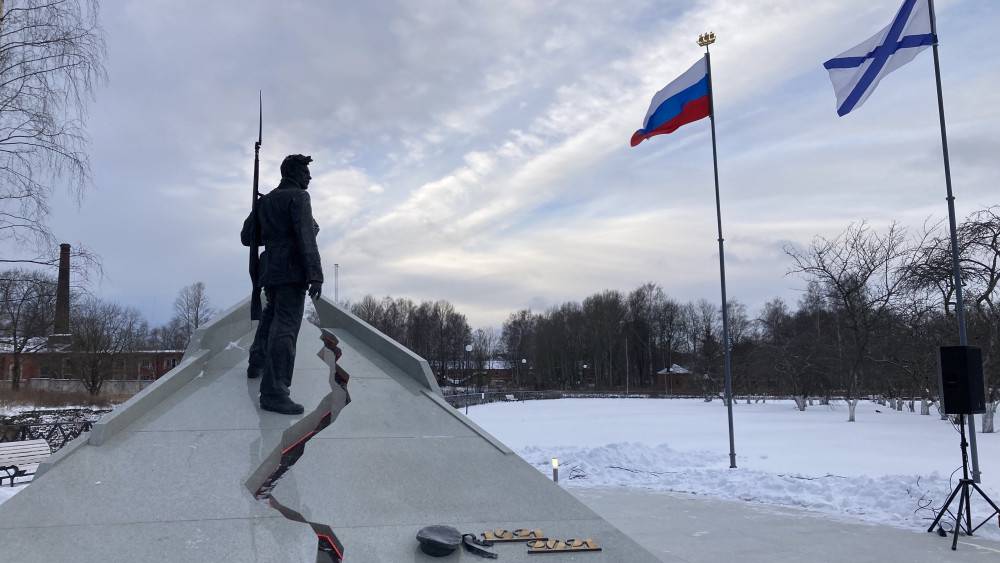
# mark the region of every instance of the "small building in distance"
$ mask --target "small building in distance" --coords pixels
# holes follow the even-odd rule
[[[175,367],[184,355],[184,350],[142,350],[122,352],[108,357],[109,368],[108,380],[155,380]],[[61,346],[50,347],[47,343],[41,345],[31,344],[20,354],[21,368],[21,383],[29,387],[31,379],[75,379],[74,359],[80,358],[81,352],[76,352]],[[0,343],[0,381],[13,379],[15,359],[10,346]]]
[[[656,390],[661,391],[669,395],[699,395],[702,391],[702,382],[698,376],[689,370],[677,364],[673,364],[668,368],[664,368],[657,372],[656,377]]]
[[[452,362],[448,364],[449,369],[454,373],[460,374],[460,377],[438,377],[438,383],[443,388],[470,388],[482,390],[506,390],[514,387],[513,371],[505,360],[490,359],[485,361],[470,361],[467,365],[463,362]]]
[[[505,390],[515,388],[514,379],[514,372],[510,367],[507,361],[501,360],[488,360],[482,368],[482,379],[488,388],[494,390]]]

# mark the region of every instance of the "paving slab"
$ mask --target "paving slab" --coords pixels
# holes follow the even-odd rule
[[[816,563],[883,563],[887,561],[917,563],[980,563],[1000,561],[1000,542],[974,537],[960,537],[958,551],[950,551],[951,537],[942,538],[935,534],[848,520],[806,510],[734,501],[719,500],[700,496],[621,488],[571,488],[575,496],[664,561],[682,561],[690,563],[710,563],[738,560],[742,563],[800,563],[806,561]]]
[[[80,562],[109,563],[127,562],[210,563],[287,563],[291,562],[316,563],[316,537],[308,527],[279,517],[260,519],[198,520],[175,522],[152,522],[109,525],[85,525],[33,528],[0,529],[0,561],[7,563],[49,563]]]
[[[340,340],[341,349],[348,349],[352,352],[338,362],[344,369],[350,373],[353,379],[372,378],[387,380],[402,381],[407,379],[401,368],[376,352],[360,338],[348,330],[341,329],[336,331]],[[417,386],[416,381],[410,382]]]
[[[497,553],[499,562],[516,562],[533,561],[543,563],[579,562],[584,563],[620,563],[645,562],[684,563],[683,560],[669,556],[661,559],[642,552],[636,553],[636,545],[633,540],[600,518],[581,521],[566,520],[550,521],[534,521],[534,527],[542,529],[544,533],[554,537],[587,539],[586,535],[580,535],[580,530],[589,530],[602,548],[602,552],[590,552],[528,555],[526,543],[513,543],[496,544],[488,549]],[[422,563],[437,562],[450,563],[459,561],[481,563],[487,560],[479,556],[460,550],[444,558],[430,557],[420,552],[414,537],[417,532],[413,525],[401,526],[355,527],[337,527],[337,534],[346,547],[345,562],[408,562]],[[499,527],[510,530],[516,529],[524,525],[523,521],[503,521],[475,522],[446,520],[439,523],[452,526],[465,531],[483,531]]]
[[[8,519],[0,518],[0,528],[106,524],[247,517],[246,518],[274,517],[273,510],[254,499],[243,483],[279,442],[280,432],[240,431],[147,432],[127,432],[118,435],[101,447],[85,446],[71,458],[2,505],[3,513],[14,512],[19,517]]]
[[[473,437],[478,435],[458,419],[450,416],[442,416],[437,410],[426,408],[428,401],[426,396],[419,390],[412,389],[391,379],[355,379],[352,374],[349,385],[349,391],[354,405],[380,404],[388,410],[378,412],[371,412],[363,408],[345,408],[339,415],[335,423],[316,436],[315,440],[336,439],[350,439],[373,440],[385,438],[412,438],[428,436]],[[350,348],[345,346],[345,354],[350,353]]]

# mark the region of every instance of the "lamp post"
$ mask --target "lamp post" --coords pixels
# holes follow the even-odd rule
[[[470,361],[470,355],[473,349],[473,345],[468,343],[465,347],[465,355],[467,375],[467,380],[472,380],[472,371]]]
[[[525,374],[521,377],[526,377],[527,375],[527,360],[524,358],[521,359],[522,371]],[[522,384],[523,386],[523,381]]]
[[[473,348],[471,344],[467,344],[465,347],[465,367],[466,375],[465,379],[466,387],[466,406],[465,413],[467,416],[468,412],[469,403],[471,400],[471,395],[468,384],[471,378],[471,374],[469,368],[469,355]]]

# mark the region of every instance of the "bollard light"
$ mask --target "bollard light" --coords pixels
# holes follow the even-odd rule
[[[558,483],[558,478],[559,462],[558,458],[552,458],[551,461],[553,476],[553,481]]]

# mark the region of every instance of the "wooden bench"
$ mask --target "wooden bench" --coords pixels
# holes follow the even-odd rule
[[[15,484],[15,480],[19,478],[33,476],[39,464],[52,454],[48,443],[43,439],[34,440],[0,443],[0,487],[5,479],[9,479],[11,487]]]
[[[506,394],[505,397],[505,401],[517,401],[516,397],[512,394]]]

